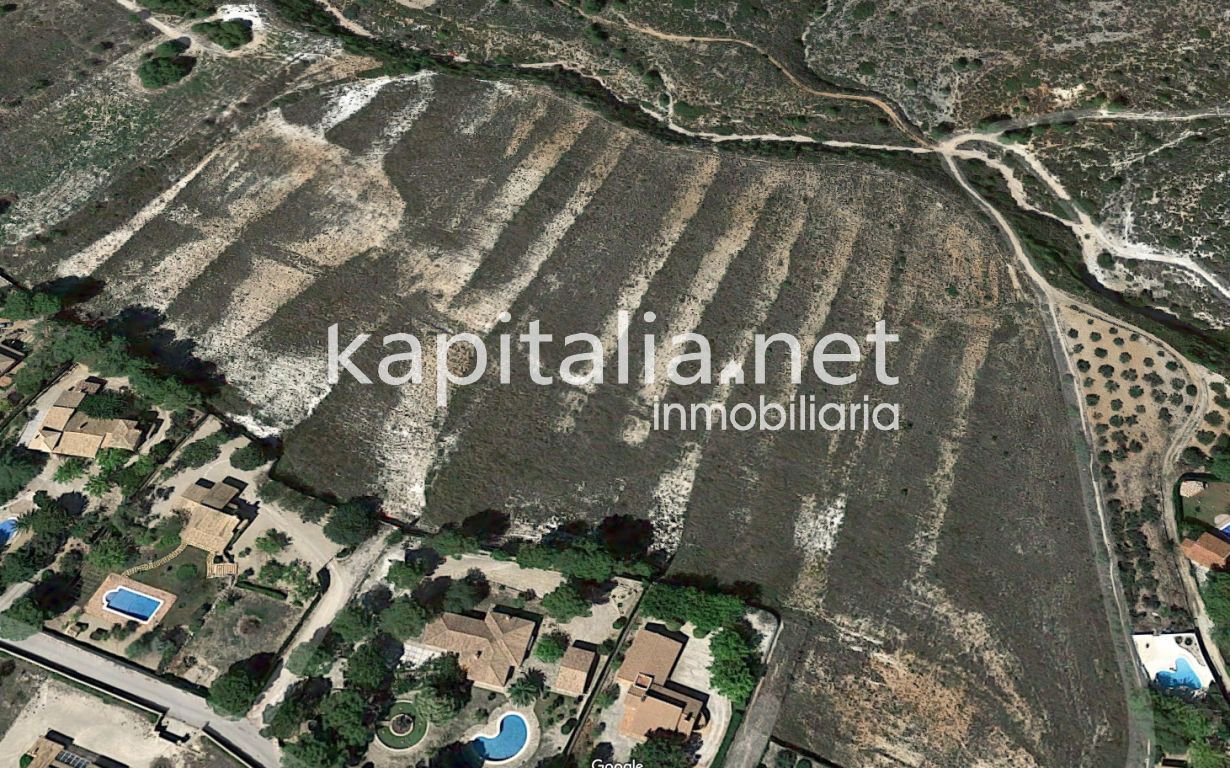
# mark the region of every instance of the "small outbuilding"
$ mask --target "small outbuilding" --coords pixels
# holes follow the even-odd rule
[[[588,687],[590,676],[596,662],[597,657],[594,651],[571,645],[560,660],[560,668],[553,687],[557,692],[570,696],[583,696]]]

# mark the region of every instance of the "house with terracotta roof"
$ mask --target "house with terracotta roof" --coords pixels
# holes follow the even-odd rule
[[[620,734],[631,739],[644,739],[650,732],[661,729],[675,731],[687,736],[704,728],[707,724],[704,702],[679,686],[669,686],[670,676],[683,650],[684,640],[643,627],[636,635],[616,673],[616,681],[626,692],[624,698],[624,714],[619,727]]]
[[[241,521],[235,513],[235,501],[241,490],[240,482],[228,477],[219,482],[214,482],[202,477],[182,492],[173,503],[173,508],[188,515],[188,521],[180,535],[181,541],[186,544],[216,555],[225,551]]]
[[[570,696],[582,696],[588,688],[590,676],[596,662],[597,656],[595,652],[572,644],[566,651],[560,661],[560,667],[553,686],[554,691]]]
[[[1230,557],[1230,543],[1218,536],[1211,533],[1205,532],[1197,540],[1186,539],[1182,542],[1181,547],[1183,554],[1194,562],[1207,568],[1218,569],[1225,568]]]
[[[93,459],[100,450],[114,448],[135,451],[143,437],[137,421],[128,419],[103,419],[91,417],[78,409],[86,397],[103,391],[104,381],[88,378],[65,390],[47,412],[27,446],[32,450],[59,455]]]
[[[458,613],[445,613],[427,625],[420,642],[427,647],[447,653],[457,654],[460,666],[476,686],[502,692],[525,660],[537,631],[537,623],[528,619],[492,610],[478,618]]]

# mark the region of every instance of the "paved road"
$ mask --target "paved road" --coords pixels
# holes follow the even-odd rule
[[[755,698],[751,704],[727,754],[725,764],[726,768],[756,768],[768,744],[771,733],[780,713],[783,700],[789,686],[790,678],[800,661],[808,632],[804,624],[786,614],[782,619],[782,626],[770,655],[767,673]]]
[[[274,742],[261,736],[257,727],[247,720],[236,721],[226,720],[213,713],[203,698],[175,687],[148,674],[137,671],[46,633],[40,633],[21,641],[0,641],[0,648],[15,649],[44,663],[67,676],[140,701],[173,717],[196,727],[208,726],[230,744],[267,768],[279,766],[279,750]]]

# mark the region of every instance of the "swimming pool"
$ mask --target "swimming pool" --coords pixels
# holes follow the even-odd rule
[[[1180,657],[1175,660],[1175,671],[1163,670],[1156,675],[1156,680],[1159,686],[1166,689],[1174,689],[1179,688],[1197,690],[1201,690],[1203,686],[1198,675],[1186,660]]]
[[[479,736],[471,744],[486,763],[498,763],[507,761],[519,755],[525,747],[528,740],[528,723],[522,715],[511,711],[500,718],[498,733],[494,736]]]
[[[147,624],[163,605],[163,600],[145,594],[127,587],[120,586],[106,593],[103,597],[104,609]]]
[[[0,522],[0,547],[3,547],[12,537],[17,530],[17,518],[10,518]]]

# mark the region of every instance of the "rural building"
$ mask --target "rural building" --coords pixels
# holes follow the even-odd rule
[[[589,678],[597,658],[594,651],[571,645],[560,660],[560,668],[553,686],[555,691],[571,696],[582,696],[588,688]]]
[[[227,476],[223,481],[217,483],[201,478],[182,492],[173,505],[174,509],[188,514],[188,521],[180,535],[181,542],[215,556],[220,556],[226,551],[241,521],[237,514],[236,500],[242,488],[242,483]]]
[[[621,686],[627,686],[624,702],[624,713],[619,729],[622,736],[641,740],[654,730],[665,729],[689,735],[705,726],[704,702],[681,689],[666,687],[670,676],[683,650],[684,641],[644,628],[638,631],[617,672],[616,679]]]
[[[100,450],[114,448],[134,451],[141,442],[142,434],[136,421],[125,419],[100,419],[89,416],[77,409],[85,398],[102,391],[104,384],[100,379],[88,378],[64,391],[53,406],[49,408],[28,446],[32,450],[59,455],[93,459]]]
[[[526,657],[537,629],[534,621],[490,610],[481,619],[454,613],[445,613],[428,625],[421,639],[422,644],[437,650],[458,655],[460,665],[474,684],[480,687],[502,691]]]
[[[1194,562],[1208,568],[1221,568],[1225,567],[1230,556],[1230,543],[1216,535],[1205,532],[1197,540],[1185,539],[1181,546],[1184,555]]]
[[[28,768],[128,768],[124,764],[74,745],[72,739],[50,730],[45,736],[38,738],[26,754],[32,759],[28,764],[23,760],[22,765]]]
[[[640,675],[647,675],[657,681],[666,682],[683,650],[684,643],[676,638],[641,628],[634,638],[616,674],[617,682],[632,685]]]

